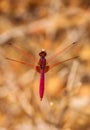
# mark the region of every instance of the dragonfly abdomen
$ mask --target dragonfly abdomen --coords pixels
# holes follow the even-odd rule
[[[40,82],[39,93],[41,100],[42,100],[44,93],[44,69],[41,69]]]

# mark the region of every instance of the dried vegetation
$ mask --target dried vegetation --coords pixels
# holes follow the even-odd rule
[[[63,130],[90,130],[90,1],[88,0],[26,0],[0,0],[0,130]],[[8,61],[4,58],[7,57],[18,59],[32,63],[32,61],[26,58],[16,51],[11,46],[16,45],[38,58],[38,52],[42,49],[40,48],[45,48],[48,54],[47,58],[65,47],[71,43],[77,41],[77,43],[74,47],[67,52],[61,55],[62,56],[55,57],[55,61],[59,61],[71,57],[79,55],[79,58],[65,63],[57,66],[58,67],[54,68],[46,74],[45,89],[45,95],[42,102],[40,101],[38,92],[40,75],[30,68],[20,64],[13,62]]]

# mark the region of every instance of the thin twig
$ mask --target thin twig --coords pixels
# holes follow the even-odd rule
[[[53,31],[58,28],[66,28],[72,26],[72,22],[73,21],[71,21],[64,16],[67,14],[62,15],[62,14],[60,15],[56,15],[52,17],[36,21],[27,25],[22,26],[18,27],[16,27],[5,32],[0,35],[0,44],[3,44],[9,40],[9,39],[23,36],[28,33],[29,34],[33,34],[33,33],[35,34],[39,32],[42,32],[49,33]],[[86,24],[90,18],[89,13],[87,13],[81,12],[83,13],[83,17],[82,18],[80,17],[81,20],[79,22],[73,23],[74,24],[78,27],[80,26],[84,27],[82,26],[86,26]]]

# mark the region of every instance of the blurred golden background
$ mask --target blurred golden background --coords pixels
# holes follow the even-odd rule
[[[0,0],[0,130],[90,130],[90,1],[88,0],[25,0]],[[48,58],[72,43],[77,42],[73,47],[66,52],[54,57],[55,58],[54,63],[75,56],[79,56],[79,58],[74,60],[69,61],[55,67],[45,74],[45,92],[44,97],[42,101],[40,101],[39,94],[39,90],[40,74],[28,67],[24,65],[14,62],[6,60],[5,57],[7,57],[19,60],[28,62],[36,65],[36,63],[33,63],[31,59],[27,59],[20,53],[13,48],[13,45],[17,45],[19,48],[23,48],[27,53],[31,53],[38,61],[39,57],[38,54],[43,47],[47,51],[47,58]]]

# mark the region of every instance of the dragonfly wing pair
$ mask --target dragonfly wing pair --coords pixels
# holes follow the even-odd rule
[[[15,45],[12,46],[14,50],[18,51],[20,53],[27,58],[32,61],[32,63],[28,63],[26,62],[13,59],[6,57],[6,59],[12,61],[17,62],[32,68],[33,69],[40,73],[40,82],[39,93],[41,100],[42,100],[44,93],[44,79],[45,81],[44,73],[48,72],[50,69],[56,66],[65,62],[79,57],[76,57],[78,56],[70,58],[66,60],[62,61],[52,64],[50,66],[46,63],[50,61],[52,61],[56,58],[55,57],[59,56],[63,52],[71,48],[72,46],[73,48],[73,45],[77,42],[75,42],[71,44],[62,50],[57,53],[53,56],[51,58],[47,59],[47,62],[46,59],[45,58],[47,54],[45,51],[46,50],[43,50],[39,53],[40,59],[37,65],[35,65],[35,64],[37,60],[33,57],[35,56],[32,56],[29,52],[29,54],[22,49],[18,47]]]

